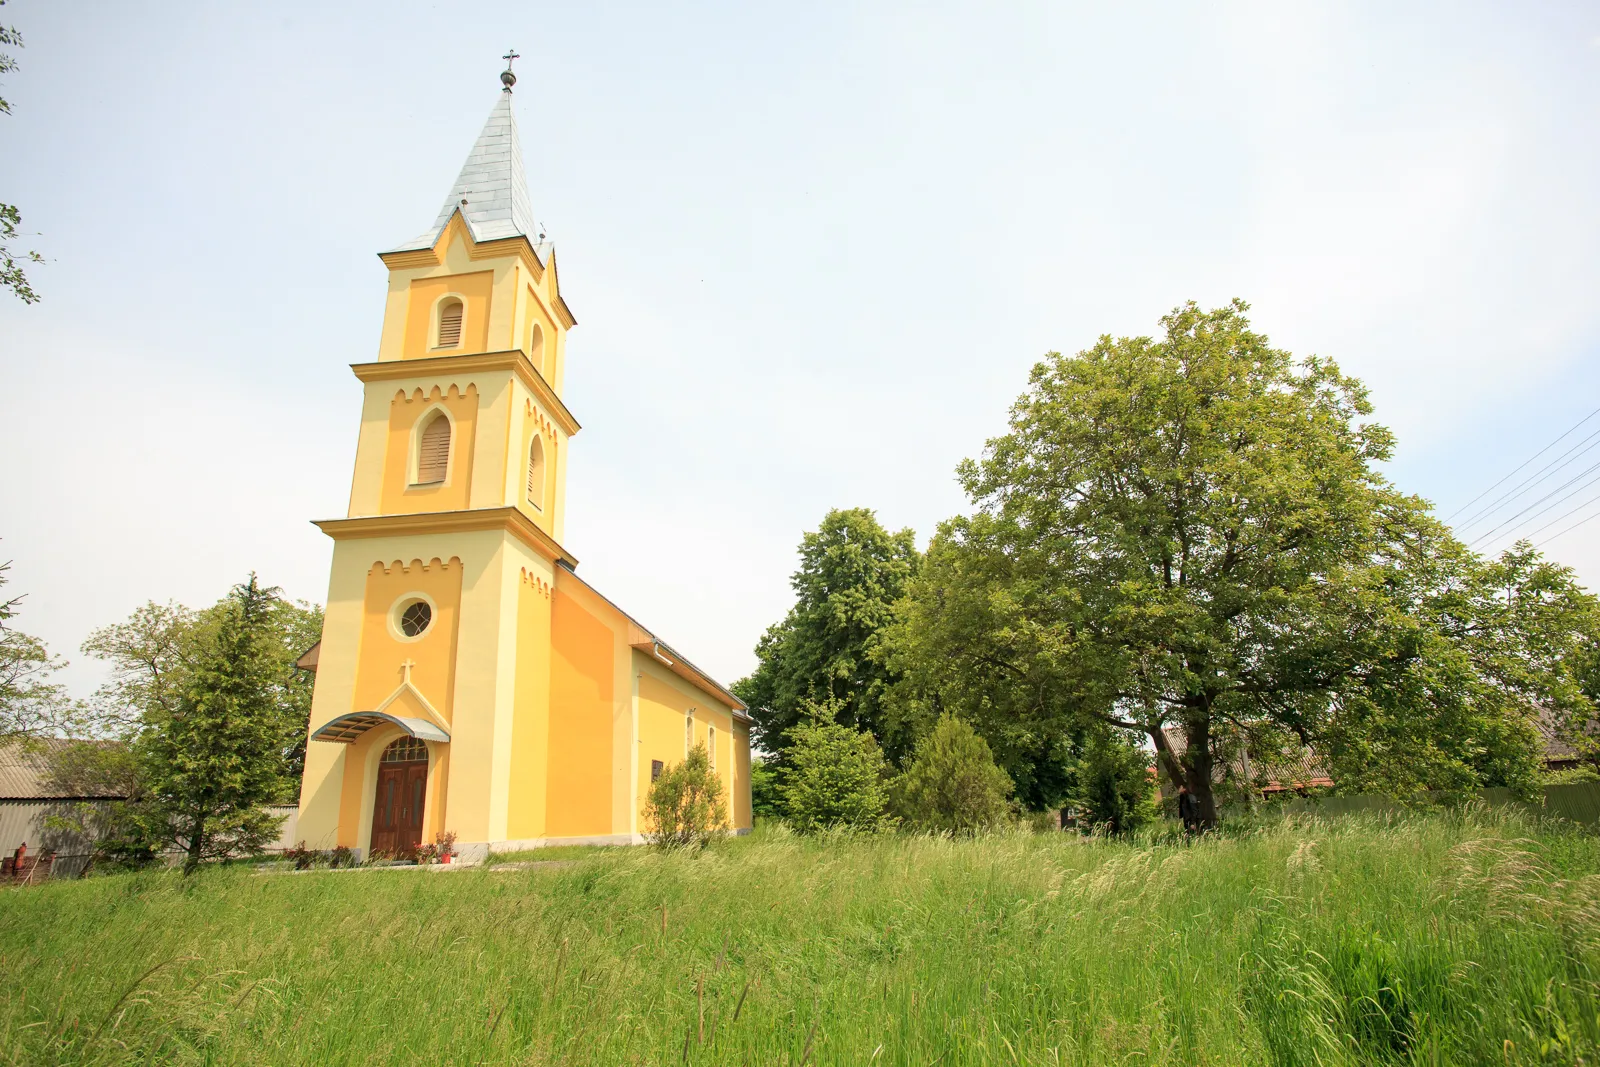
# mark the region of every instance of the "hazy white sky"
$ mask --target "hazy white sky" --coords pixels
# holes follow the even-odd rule
[[[1591,4],[702,5],[108,4],[12,0],[0,12],[26,39],[0,121],[0,201],[18,204],[49,264],[31,271],[44,302],[29,308],[0,295],[0,360],[9,401],[0,444],[13,459],[0,510],[0,559],[14,559],[9,593],[27,593],[20,624],[75,660],[68,683],[86,693],[101,673],[75,651],[84,635],[150,599],[209,603],[252,569],[298,598],[323,599],[331,545],[308,521],[345,513],[361,401],[348,365],[375,356],[386,274],[376,255],[429,224],[496,97],[502,52],[519,49],[517,105],[535,210],[558,245],[564,291],[581,324],[570,337],[566,400],[585,426],[570,450],[567,541],[588,580],[726,682],[750,670],[757,636],[787,609],[796,542],[831,506],[867,506],[920,537],[964,506],[952,469],[996,433],[1042,352],[1086,348],[1098,334],[1148,333],[1181,300],[1250,299],[1255,322],[1283,348],[1332,357],[1371,386],[1379,417],[1400,434],[1394,480],[1451,512],[1600,403],[1600,9]],[[1547,546],[1600,586],[1600,519]]]

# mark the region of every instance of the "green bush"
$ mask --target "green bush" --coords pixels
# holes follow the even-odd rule
[[[1600,782],[1600,773],[1585,764],[1566,768],[1546,770],[1541,775],[1540,784],[1545,786],[1552,785],[1579,784]]]
[[[819,705],[807,701],[807,722],[791,729],[788,765],[781,788],[784,815],[792,827],[803,834],[839,828],[869,831],[884,829],[893,822],[887,812],[890,768],[873,735],[833,721],[834,701]]]
[[[895,784],[895,802],[898,813],[907,826],[920,831],[968,835],[998,826],[1008,820],[1013,783],[1007,773],[995,764],[989,744],[968,724],[946,713],[940,717],[931,731],[917,742],[910,762]]]
[[[728,813],[721,782],[712,769],[706,747],[702,744],[696,746],[682,762],[667,769],[651,786],[644,812],[647,838],[655,845],[665,848],[703,847],[728,827]]]
[[[1080,809],[1079,824],[1090,831],[1119,835],[1133,833],[1154,820],[1158,814],[1154,785],[1149,772],[1150,755],[1134,744],[1122,732],[1107,728],[1089,733],[1085,738],[1073,798],[1075,806]]]
[[[777,770],[768,761],[758,758],[751,761],[751,803],[753,816],[760,818],[776,818],[782,815],[782,797]]]

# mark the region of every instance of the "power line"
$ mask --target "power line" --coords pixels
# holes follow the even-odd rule
[[[1596,518],[1600,518],[1600,512],[1596,512],[1554,535],[1538,543],[1535,547],[1542,547],[1547,544],[1582,526]]]
[[[1562,521],[1600,500],[1600,495],[1597,495],[1553,519],[1526,535],[1529,538]]]
[[[1492,515],[1503,506],[1529,491],[1560,469],[1600,444],[1600,430],[1596,430],[1526,479],[1518,483],[1491,503],[1460,523],[1462,529],[1470,528],[1474,524]]]
[[[1447,523],[1477,502],[1531,463],[1568,436],[1586,422],[1600,412],[1600,408],[1597,408],[1557,438],[1475,497],[1445,519]]]
[[[1564,497],[1559,496],[1571,486],[1583,480],[1594,472],[1600,469],[1600,462],[1597,462],[1553,490],[1524,507],[1489,530],[1475,537],[1472,542],[1472,546],[1500,539],[1494,535],[1510,526],[1515,529],[1516,521],[1553,497],[1559,497],[1554,503],[1530,516],[1535,518],[1594,483],[1593,479],[1569,493]]]

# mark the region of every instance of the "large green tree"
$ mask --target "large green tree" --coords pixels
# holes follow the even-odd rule
[[[1532,782],[1537,741],[1533,723],[1542,700],[1572,700],[1575,689],[1559,653],[1565,621],[1586,596],[1553,568],[1526,554],[1488,564],[1464,549],[1417,499],[1395,491],[1376,468],[1393,450],[1391,433],[1373,422],[1365,389],[1326,359],[1296,359],[1250,328],[1242,301],[1209,312],[1189,303],[1163,318],[1160,337],[1103,338],[1077,356],[1050,355],[1032,370],[1029,389],[1012,408],[1009,433],[989,442],[982,460],[964,462],[958,473],[977,510],[941,525],[888,643],[888,664],[904,673],[909,707],[949,710],[990,726],[985,735],[1060,736],[1075,722],[1094,720],[1147,735],[1165,778],[1195,794],[1203,822],[1215,822],[1214,757],[1223,738],[1243,736],[1268,745],[1287,738],[1322,745],[1349,783],[1397,792]],[[1182,731],[1182,752],[1168,744],[1166,728]]]
[[[878,654],[879,639],[919,562],[912,531],[887,532],[870,509],[830,510],[816,531],[805,533],[799,548],[800,565],[791,578],[797,600],[784,619],[767,630],[755,649],[759,662],[756,672],[734,684],[733,691],[749,705],[755,723],[754,740],[782,764],[791,743],[790,732],[802,721],[807,701],[835,708],[842,723],[872,732],[892,758],[905,750],[911,738],[893,732],[884,715],[883,702],[894,676]]]
[[[111,663],[112,677],[92,698],[96,734],[128,740],[172,717],[178,711],[222,623],[236,611],[236,594],[198,611],[176,603],[143,605],[122,622],[93,631],[81,646],[84,653]],[[319,606],[271,596],[263,603],[264,653],[270,662],[269,689],[272,699],[267,712],[277,739],[288,800],[302,772],[314,677],[295,668],[296,659],[320,638],[323,614]]]
[[[258,850],[271,840],[281,819],[265,812],[265,805],[284,796],[286,786],[281,717],[276,692],[278,668],[272,612],[278,591],[261,587],[253,575],[214,610],[212,624],[200,638],[183,687],[169,713],[147,726],[135,743],[147,791],[140,803],[159,816],[150,822],[166,829],[172,844],[185,853],[184,873],[191,873],[205,860]]]

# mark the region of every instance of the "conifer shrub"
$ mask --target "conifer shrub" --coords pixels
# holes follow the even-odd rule
[[[1114,835],[1130,834],[1149,824],[1159,816],[1154,784],[1149,768],[1151,757],[1122,732],[1107,728],[1089,732],[1085,738],[1072,799],[1079,812],[1078,825],[1092,832]]]
[[[651,786],[644,812],[648,841],[661,848],[703,848],[716,836],[725,831],[728,825],[728,810],[721,781],[712,769],[706,747],[701,744],[696,746],[682,762],[665,770]]]
[[[790,746],[781,790],[784,816],[793,829],[804,834],[839,829],[875,832],[893,825],[888,811],[890,767],[873,735],[835,721],[840,702],[831,700],[820,704],[806,701],[806,721],[790,730]]]
[[[939,718],[931,731],[918,741],[904,772],[895,782],[895,807],[906,827],[925,832],[970,835],[1005,824],[1010,817],[1013,782],[1003,769],[997,766],[988,743],[968,724],[946,713]]]

